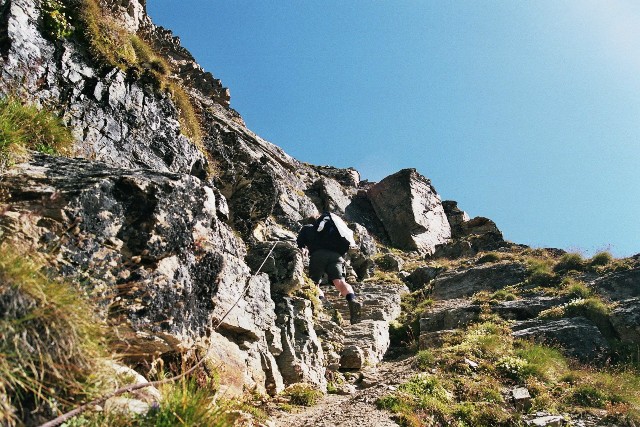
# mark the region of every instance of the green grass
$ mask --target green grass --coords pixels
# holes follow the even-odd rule
[[[99,371],[97,362],[107,356],[105,327],[90,314],[96,311],[71,284],[51,279],[42,272],[43,265],[34,261],[14,247],[3,245],[0,250],[0,327],[0,388],[5,390],[9,398],[9,403],[15,414],[41,410],[49,402],[56,401],[59,410],[68,408],[98,391],[90,379]]]
[[[41,109],[33,105],[26,105],[12,95],[4,98],[0,99],[0,171],[20,160],[28,158],[28,151],[32,150],[52,154],[70,154],[73,138],[70,131],[55,114],[45,109]]]
[[[542,410],[557,414],[564,413],[578,414],[598,410],[602,419],[614,424],[630,421],[636,423],[640,422],[640,375],[636,369],[621,370],[605,367],[597,370],[568,359],[557,349],[522,340],[513,340],[507,322],[485,320],[445,339],[441,346],[420,351],[416,356],[415,367],[421,370],[427,369],[430,373],[417,375],[394,392],[381,397],[377,402],[378,407],[395,413],[401,425],[422,427],[440,425],[465,426],[522,426],[522,415],[502,393],[518,385],[524,385],[532,395],[532,411]],[[473,360],[479,366],[472,368],[464,359]]]
[[[583,258],[581,254],[575,253],[568,253],[561,256],[557,264],[553,267],[553,271],[557,273],[562,273],[574,270],[575,271],[581,271],[585,268],[585,263]]]
[[[42,31],[50,40],[57,40],[69,37],[73,34],[73,27],[70,14],[64,4],[61,0],[43,0],[41,4],[42,13]]]
[[[319,400],[323,397],[323,393],[312,385],[303,383],[299,383],[288,387],[282,394],[289,398],[289,403],[293,405],[304,406],[312,406],[318,403]]]
[[[192,378],[187,378],[174,383],[164,385],[161,389],[162,399],[158,404],[153,406],[148,413],[141,415],[114,413],[90,412],[74,418],[62,425],[65,427],[169,427],[178,426],[201,427],[233,427],[236,416],[230,410],[235,409],[246,410],[245,405],[241,402],[216,402],[214,398],[216,390],[206,386],[202,387]],[[265,419],[266,415],[258,414],[256,418]]]

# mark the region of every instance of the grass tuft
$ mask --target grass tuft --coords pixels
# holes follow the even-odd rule
[[[297,383],[287,388],[283,393],[283,395],[289,397],[290,404],[301,406],[313,406],[323,397],[323,393],[312,385],[304,383]]]
[[[0,99],[0,172],[16,162],[27,158],[29,149],[49,154],[70,154],[73,138],[70,131],[55,114],[45,109],[41,109],[34,105],[25,105],[16,98],[11,96]]]
[[[94,392],[89,380],[96,370],[96,362],[106,357],[105,328],[90,314],[96,310],[69,284],[50,279],[42,271],[42,266],[21,254],[16,248],[5,245],[0,248],[0,341],[0,389],[4,389],[9,397],[9,403],[16,414],[28,411],[52,410],[51,402],[58,402],[55,409],[65,409]]]

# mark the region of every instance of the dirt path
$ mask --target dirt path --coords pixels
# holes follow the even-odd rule
[[[357,388],[354,394],[350,395],[328,394],[323,400],[313,407],[296,407],[293,412],[287,412],[278,409],[271,419],[276,427],[309,427],[313,426],[328,427],[338,426],[347,427],[398,427],[397,423],[393,420],[390,412],[377,409],[376,400],[380,397],[389,393],[402,382],[415,373],[411,366],[411,359],[401,359],[397,360],[384,361],[376,368],[363,372],[361,381],[355,384]]]

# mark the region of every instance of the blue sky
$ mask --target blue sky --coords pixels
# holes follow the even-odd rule
[[[298,159],[315,164],[357,168],[364,178],[375,182],[403,168],[413,167],[430,179],[444,200],[454,200],[471,215],[493,218],[508,240],[537,247],[555,247],[589,254],[607,249],[617,256],[629,256],[640,251],[640,1],[543,0],[534,2],[506,1],[385,1],[377,0],[269,1],[149,0],[146,8],[155,23],[172,30],[201,65],[231,89],[231,106],[240,112],[249,128]]]

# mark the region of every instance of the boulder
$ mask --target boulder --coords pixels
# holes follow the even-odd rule
[[[597,327],[584,317],[576,317],[556,320],[535,320],[516,323],[512,328],[514,338],[533,339],[538,342],[558,346],[569,356],[584,362],[591,362],[604,359],[610,351],[610,346]]]
[[[534,297],[509,301],[491,302],[491,311],[501,316],[502,318],[510,320],[526,320],[535,318],[543,311],[553,307],[560,306],[569,302],[570,298],[566,297],[541,297]]]
[[[423,253],[430,254],[435,250],[436,245],[447,242],[451,236],[451,229],[439,196],[428,179],[419,174],[415,169],[404,169],[384,179],[371,187],[368,191],[368,196],[374,209],[384,226],[392,244],[401,249],[418,251]]]
[[[350,204],[350,199],[340,184],[334,180],[326,177],[321,177],[309,187],[306,193],[315,204],[319,211],[328,211],[339,215],[343,215],[347,206]]]
[[[149,359],[215,341],[217,348],[234,347],[234,353],[243,359],[241,375],[245,385],[264,390],[266,377],[262,367],[264,359],[281,347],[275,323],[274,303],[270,295],[270,283],[267,274],[252,276],[244,261],[245,247],[232,230],[217,217],[219,193],[194,176],[151,171],[114,168],[103,163],[34,154],[30,164],[16,165],[3,176],[0,190],[9,195],[11,201],[0,215],[8,239],[19,238],[22,244],[41,245],[57,260],[54,266],[60,274],[83,285],[87,293],[99,301],[103,316],[118,326],[120,337],[129,346],[128,352]],[[219,334],[211,334],[216,325]],[[222,358],[226,363],[234,359]]]
[[[466,235],[464,224],[470,219],[467,213],[461,210],[458,206],[456,201],[443,201],[442,204],[449,223],[451,228],[451,238],[458,238]]]
[[[398,256],[394,255],[390,253],[385,253],[387,254],[382,255],[376,259],[375,263],[381,270],[391,272],[398,272],[402,270],[404,265],[404,261]]]
[[[458,271],[452,271],[441,274],[431,282],[432,288],[432,292],[431,297],[436,300],[450,299],[466,297],[470,296],[480,291],[485,291],[494,292],[507,286],[514,285],[523,281],[526,279],[526,268],[523,264],[515,262],[505,262],[491,265],[484,265]]]
[[[344,348],[341,354],[340,365],[340,369],[360,369],[366,366],[375,366],[381,361],[389,346],[390,341],[389,338],[388,323],[385,321],[379,321],[367,320],[351,326],[345,330],[344,344]]]
[[[460,328],[478,320],[482,309],[481,305],[475,305],[471,304],[465,300],[461,300],[453,304],[449,304],[431,309],[424,313],[420,319],[420,334],[444,330],[448,330]]]
[[[596,291],[612,300],[620,300],[640,297],[640,268],[634,268],[629,270],[611,273],[595,280],[590,283],[590,287]]]
[[[274,293],[290,295],[294,291],[302,287],[304,283],[304,267],[302,255],[294,243],[283,241],[269,242],[257,243],[253,245],[246,258],[247,263],[254,272],[262,265],[261,272],[268,274],[271,284],[271,292]]]
[[[414,291],[418,289],[422,289],[434,279],[442,272],[445,270],[443,267],[437,267],[426,266],[422,267],[419,267],[412,271],[406,279],[408,285],[410,290]]]
[[[640,298],[632,298],[621,302],[613,309],[609,319],[617,337],[622,341],[626,343],[640,344]]]

